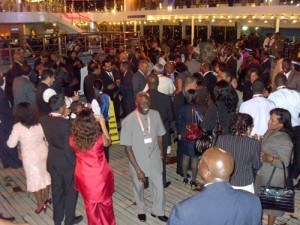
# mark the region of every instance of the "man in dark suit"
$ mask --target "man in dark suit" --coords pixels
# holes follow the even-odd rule
[[[261,77],[263,80],[265,84],[266,85],[270,84],[271,80],[270,77],[271,63],[269,58],[269,54],[267,52],[263,52],[261,57],[262,61],[261,65],[262,71]]]
[[[136,97],[137,93],[144,90],[145,87],[147,82],[147,76],[149,68],[149,65],[147,61],[145,60],[141,60],[139,64],[139,68],[138,70],[134,75],[132,81],[134,93],[134,97]]]
[[[32,69],[31,68],[29,65],[24,65],[22,68],[23,72],[21,76],[15,77],[13,83],[13,91],[14,101],[14,105],[16,105],[22,102],[27,102],[31,104],[32,106],[36,106],[36,98],[35,89],[33,85],[30,81],[30,77]]]
[[[53,204],[53,217],[55,225],[61,225],[61,224],[65,216],[65,225],[71,225],[79,223],[84,218],[81,216],[75,217],[75,213],[78,195],[78,191],[75,190],[74,185],[74,174],[76,159],[73,149],[69,146],[69,139],[72,125],[70,121],[64,118],[66,107],[63,95],[54,95],[49,100],[49,104],[51,108],[51,113],[40,118],[40,122],[43,128],[48,144],[49,144],[48,149],[49,149],[47,161],[47,169],[51,177],[51,184]]]
[[[9,104],[9,102],[4,92],[1,87],[3,85],[4,81],[2,75],[0,75],[0,158],[4,169],[5,168],[17,168],[22,167],[22,162],[19,158],[18,155],[18,151],[16,147],[14,148],[9,148],[6,143],[11,133],[13,126],[13,122],[12,109]]]
[[[100,59],[100,57],[98,53],[93,53],[92,56],[91,60],[87,65],[88,73],[91,73],[90,68],[92,64],[99,64],[97,65],[101,66]]]
[[[233,54],[233,49],[229,46],[228,45],[225,49],[225,53],[227,57],[226,62],[225,60],[226,66],[226,67],[230,72],[233,76],[236,76],[237,68],[237,61]]]
[[[12,88],[13,82],[15,77],[19,77],[19,76],[23,75],[22,67],[24,63],[24,57],[22,52],[20,51],[16,51],[13,56],[13,61],[11,69],[7,72],[5,76],[6,78],[5,83],[6,81],[5,88],[5,93],[11,105],[15,105],[13,103],[13,93]]]
[[[116,70],[112,71],[112,66],[110,61],[108,60],[103,60],[102,65],[102,69],[103,69],[100,75],[100,77],[103,83],[103,93],[109,95],[114,104],[114,108],[115,112],[116,120],[118,123],[120,120],[120,106],[119,91],[119,87],[120,83],[121,83],[119,74],[115,71]]]
[[[168,221],[168,225],[184,225],[188,224],[207,225],[223,225],[227,224],[234,225],[240,225],[244,224],[253,225],[261,225],[261,216],[262,210],[259,198],[249,192],[233,189],[229,182],[230,176],[234,168],[234,160],[230,153],[218,148],[213,148],[207,150],[203,155],[200,161],[199,168],[199,174],[206,184],[200,193],[175,205]]]
[[[130,69],[130,63],[127,61],[122,61],[120,64],[120,70],[123,75],[120,87],[120,94],[122,97],[121,103],[123,112],[122,115],[123,119],[124,118],[135,109],[135,104],[133,88],[132,81],[134,75],[132,71]]]
[[[173,120],[173,111],[171,97],[167,95],[161,93],[156,89],[158,89],[159,81],[158,77],[155,75],[149,75],[147,79],[147,83],[149,88],[147,92],[150,96],[151,102],[150,108],[159,112],[166,131],[166,134],[162,136],[163,150],[164,155],[163,162],[163,183],[165,188],[169,186],[172,183],[166,181],[166,165],[167,147],[172,145],[171,139],[170,128],[170,124]]]
[[[289,58],[285,58],[283,61],[282,65],[282,69],[284,74],[287,78],[287,87],[295,90],[299,92],[300,92],[300,73],[293,69],[292,66],[291,59]]]
[[[201,65],[201,69],[203,76],[203,80],[201,85],[207,87],[208,90],[212,98],[213,98],[214,92],[214,87],[217,80],[216,76],[212,73],[212,67],[211,63],[206,62]]]
[[[41,75],[41,81],[38,86],[36,92],[36,103],[38,111],[40,115],[46,115],[51,112],[51,109],[49,105],[44,99],[44,92],[52,86],[55,80],[54,72],[51,70],[47,69],[43,71]],[[55,95],[55,91],[52,89],[54,93]]]
[[[97,63],[92,63],[89,67],[89,73],[84,79],[84,83],[83,87],[84,91],[84,94],[88,103],[91,103],[92,101],[95,97],[94,88],[93,89],[94,81],[97,79],[101,79],[100,75],[101,71],[101,68],[99,64]]]

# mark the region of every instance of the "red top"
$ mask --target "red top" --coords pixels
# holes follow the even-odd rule
[[[114,179],[113,172],[109,164],[107,163],[104,152],[103,141],[102,135],[100,135],[99,138],[89,151],[79,151],[75,146],[72,136],[71,135],[69,139],[70,145],[73,148],[76,155],[76,166],[74,175],[75,179],[75,189],[80,192],[84,200],[90,203],[96,203],[101,202],[109,198],[111,198],[114,191]]]

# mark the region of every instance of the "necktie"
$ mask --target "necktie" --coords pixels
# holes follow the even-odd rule
[[[112,80],[113,82],[114,80],[114,78],[112,72],[108,72],[109,75]]]

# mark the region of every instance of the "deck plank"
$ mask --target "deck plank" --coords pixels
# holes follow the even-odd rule
[[[53,225],[52,216],[53,211],[51,206],[48,208],[46,213],[42,213],[38,215],[34,213],[36,206],[34,195],[31,193],[26,192],[26,182],[23,168],[17,169],[3,169],[0,162],[0,211],[4,216],[8,217],[12,216],[16,218],[16,222],[21,223],[27,222],[31,225]],[[136,216],[136,208],[134,204],[134,201],[131,178],[128,169],[128,160],[123,147],[114,144],[110,149],[110,164],[113,168],[115,180],[115,192],[113,197],[115,216],[118,225],[136,225],[140,224],[151,225],[158,225],[165,224],[150,215],[152,203],[151,193],[149,189],[145,190],[145,196],[147,208],[147,220],[145,223],[141,223]],[[165,210],[167,217],[171,213],[172,207],[177,203],[198,193],[190,189],[189,184],[185,187],[180,176],[176,174],[176,164],[167,165],[167,179],[173,183],[165,190],[165,200],[166,198]],[[276,221],[277,225],[282,224],[291,225],[300,224],[300,192],[296,190],[296,210],[293,216],[297,218],[297,219],[292,218],[289,213],[287,213]],[[87,222],[83,200],[80,194],[79,195],[76,211],[76,215],[83,215],[84,219],[79,225],[87,225]],[[12,187],[20,187],[22,191],[20,192],[14,192]],[[263,224],[267,224],[266,216]]]

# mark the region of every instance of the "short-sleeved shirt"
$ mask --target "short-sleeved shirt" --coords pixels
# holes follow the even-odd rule
[[[122,123],[121,136],[120,140],[120,144],[126,146],[131,146],[137,162],[139,166],[145,174],[147,176],[155,172],[162,172],[162,167],[161,152],[158,145],[157,136],[163,136],[166,132],[160,116],[159,112],[150,109],[147,115],[140,114],[137,110],[134,111],[127,116]],[[138,113],[144,128],[145,132],[143,132],[136,113]],[[143,139],[151,137],[151,143],[145,143]],[[150,119],[150,135],[148,136],[148,123],[148,119]],[[147,135],[147,137],[144,136],[144,133]]]

